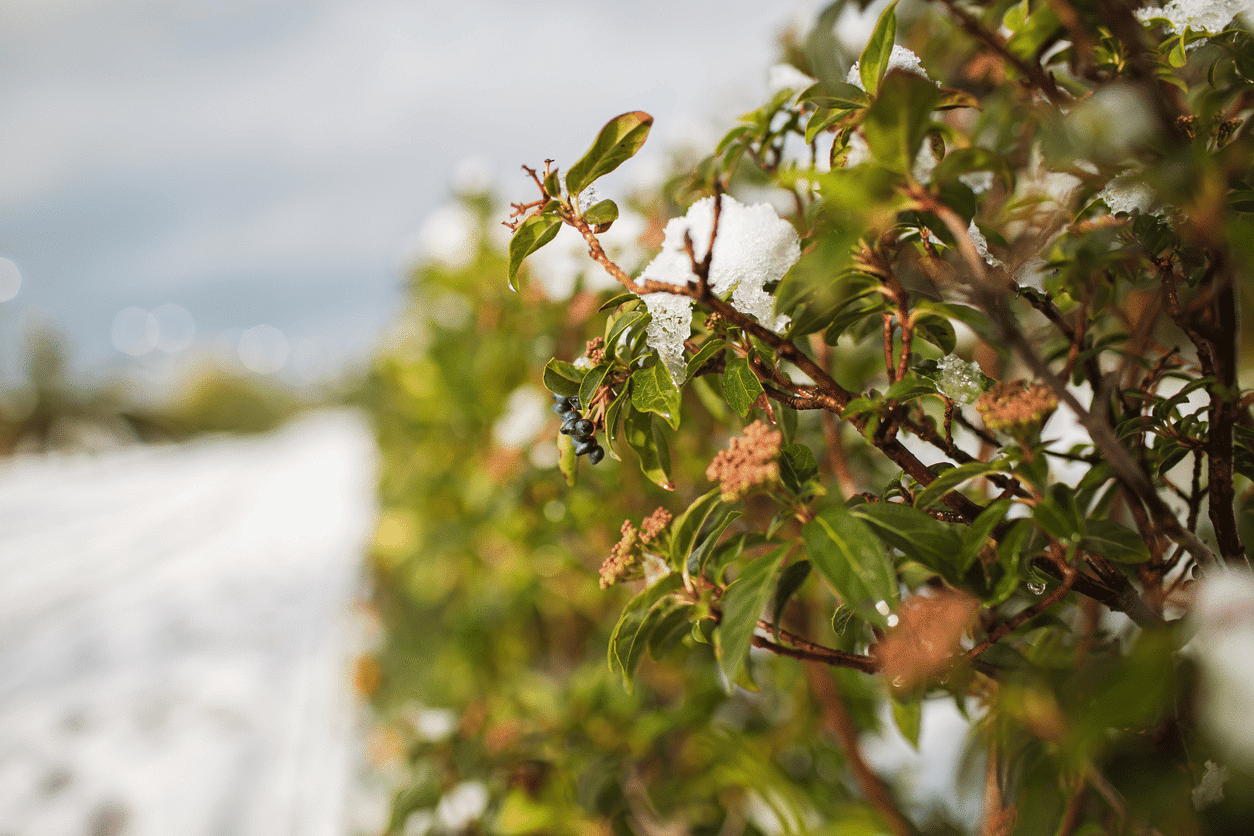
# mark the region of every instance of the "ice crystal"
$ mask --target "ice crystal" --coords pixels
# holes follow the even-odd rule
[[[889,59],[888,72],[897,69],[916,74],[931,80],[922,66],[919,57],[908,48],[894,44]],[[860,62],[855,62],[849,71],[846,81],[864,90],[860,74]]]
[[[769,203],[747,206],[724,194],[709,277],[710,289],[721,298],[729,296],[733,308],[754,318],[776,332],[787,326],[790,318],[774,314],[774,298],[764,287],[780,280],[800,257],[799,237],[791,225],[779,217]],[[668,221],[661,253],[647,265],[639,278],[681,286],[695,280],[691,259],[684,249],[685,232],[689,236],[697,261],[705,259],[713,229],[714,197],[707,197],[692,205],[685,216]],[[675,381],[683,380],[683,342],[691,333],[692,299],[668,293],[649,293],[642,296],[652,316],[646,343],[658,353]]]
[[[998,259],[990,254],[987,241],[985,237],[972,219],[969,225],[967,232],[980,256],[989,266],[998,267],[1003,266],[1002,262]]]
[[[1117,176],[1108,182],[1106,186],[1096,197],[1105,203],[1112,214],[1129,213],[1135,210],[1161,215],[1166,211],[1157,204],[1157,199],[1154,191],[1142,178],[1138,173],[1130,172]]]
[[[1224,766],[1219,765],[1209,759],[1205,764],[1205,772],[1200,782],[1192,791],[1192,801],[1195,809],[1200,810],[1220,802],[1224,799],[1224,785],[1229,777],[1229,770]]]
[[[959,405],[970,405],[983,393],[983,376],[977,363],[967,363],[955,354],[950,354],[936,362],[940,373],[936,383],[938,390],[947,397]]]
[[[1138,19],[1145,21],[1157,18],[1166,19],[1174,32],[1182,32],[1186,29],[1214,34],[1223,31],[1236,15],[1244,13],[1249,15],[1252,4],[1247,0],[1174,0],[1159,8],[1143,8],[1136,11]]]

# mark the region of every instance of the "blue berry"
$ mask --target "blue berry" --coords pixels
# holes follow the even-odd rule
[[[597,445],[590,448],[587,452],[587,456],[588,460],[592,465],[596,465],[604,458],[605,452],[601,446]]]
[[[577,438],[582,439],[590,438],[595,431],[595,425],[590,419],[580,419],[575,422],[573,435]]]
[[[595,449],[599,449],[599,444],[593,439],[589,438],[585,439],[576,440],[574,449],[577,456],[583,455]]]
[[[569,435],[574,434],[576,426],[582,419],[579,413],[572,409],[567,415],[560,429],[561,433]]]

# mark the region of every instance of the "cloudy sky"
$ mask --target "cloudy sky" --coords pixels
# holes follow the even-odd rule
[[[816,3],[745,0],[635,0],[631,2],[366,0],[6,0],[0,39],[0,257],[0,299],[22,278],[18,295],[0,304],[0,361],[13,375],[22,333],[36,322],[58,327],[80,368],[106,373],[130,364],[154,372],[213,346],[236,354],[242,335],[264,345],[286,341],[291,359],[279,372],[289,375],[298,356],[363,357],[396,311],[405,243],[450,196],[453,173],[476,165],[511,187],[521,163],[576,159],[610,115],[643,109],[656,116],[651,150],[728,128],[739,113],[761,102],[781,31],[812,16]],[[143,326],[158,320],[165,326],[159,337]]]

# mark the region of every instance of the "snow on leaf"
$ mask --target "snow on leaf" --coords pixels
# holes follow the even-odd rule
[[[931,80],[924,69],[918,56],[906,47],[894,44],[888,63],[888,72],[898,69],[916,74]],[[846,81],[865,91],[861,78],[859,62],[855,62],[847,74]]]
[[[1145,21],[1157,18],[1166,19],[1174,32],[1183,32],[1187,29],[1214,34],[1222,32],[1238,13],[1250,13],[1250,3],[1246,0],[1173,0],[1164,6],[1157,8],[1151,7],[1139,9],[1135,13],[1138,19]]]
[[[1165,210],[1159,205],[1154,191],[1137,172],[1128,172],[1111,179],[1095,198],[1104,202],[1112,214],[1129,213],[1136,210],[1157,215],[1165,215]]]
[[[729,295],[732,307],[779,332],[790,322],[789,317],[774,314],[774,298],[764,287],[780,280],[800,257],[799,237],[792,225],[779,217],[771,205],[764,203],[747,206],[724,194],[709,280],[711,291],[722,298]],[[684,250],[684,234],[689,235],[698,262],[706,256],[713,228],[714,197],[707,197],[692,205],[685,216],[668,221],[661,253],[643,270],[639,278],[681,286],[695,280],[691,259]],[[691,333],[692,299],[667,293],[650,293],[642,296],[653,318],[647,332],[647,344],[657,352],[676,382],[684,380],[683,342]]]
[[[998,267],[1003,266],[1002,262],[998,259],[990,254],[987,239],[972,220],[969,225],[967,232],[980,256],[989,266]]]

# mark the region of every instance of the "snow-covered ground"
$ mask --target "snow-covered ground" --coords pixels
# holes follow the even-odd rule
[[[271,436],[247,439],[211,439],[185,445],[129,448],[103,455],[20,458],[0,465],[0,829],[2,836],[170,836],[275,836],[346,833],[357,714],[348,676],[354,648],[352,606],[360,587],[361,560],[375,517],[376,454],[366,421],[350,411],[309,415]]]

